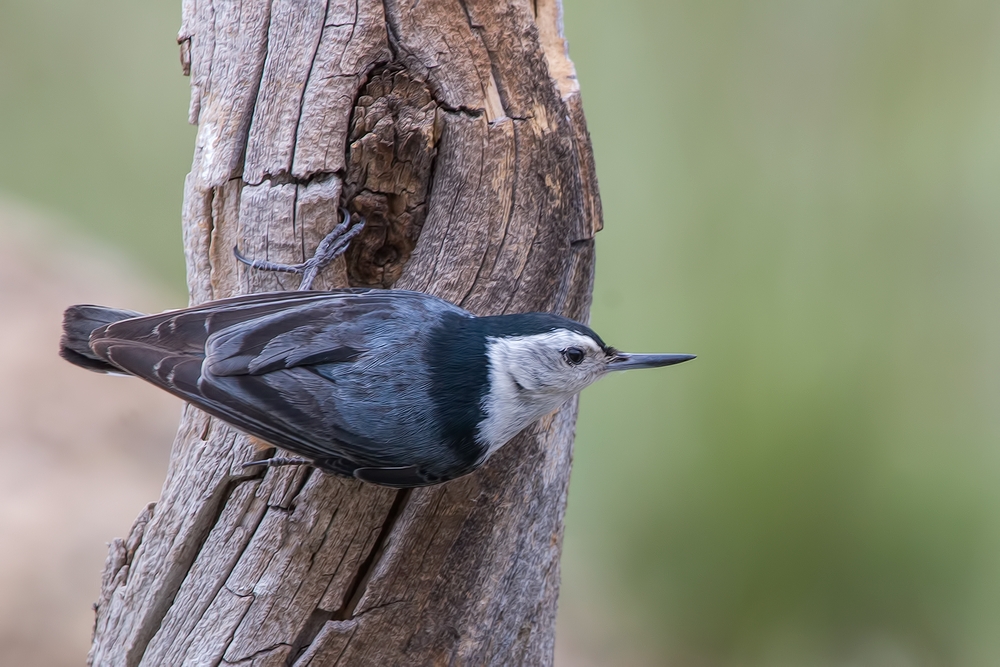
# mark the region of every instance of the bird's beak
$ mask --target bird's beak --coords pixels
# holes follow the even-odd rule
[[[652,368],[673,365],[694,359],[697,355],[685,354],[631,354],[618,352],[608,364],[608,369],[613,371]]]

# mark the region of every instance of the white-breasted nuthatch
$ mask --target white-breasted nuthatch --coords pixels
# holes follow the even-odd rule
[[[413,291],[374,289],[344,289],[329,291],[272,292],[235,297],[153,315],[90,305],[75,305],[66,310],[60,354],[71,363],[100,372],[131,374],[145,379],[245,433],[303,457],[322,470],[390,487],[413,487],[443,482],[473,471],[517,433],[611,371],[668,366],[695,358],[685,354],[626,354],[609,347],[588,327],[555,314],[533,313],[478,317],[437,297]]]

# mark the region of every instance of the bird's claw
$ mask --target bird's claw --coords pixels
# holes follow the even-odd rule
[[[300,264],[281,264],[259,259],[248,259],[239,251],[238,247],[234,247],[234,254],[237,260],[250,267],[261,270],[302,274],[302,279],[298,290],[303,291],[311,289],[312,284],[319,272],[347,250],[348,244],[364,229],[365,219],[360,217],[352,225],[352,217],[346,208],[341,208],[345,219],[333,229],[319,244],[313,257]]]

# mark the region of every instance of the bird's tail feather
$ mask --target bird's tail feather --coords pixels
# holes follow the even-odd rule
[[[73,305],[65,311],[63,321],[63,333],[60,343],[59,353],[62,358],[73,364],[93,371],[105,373],[123,373],[124,371],[96,354],[90,346],[90,337],[95,330],[118,321],[141,316],[143,313],[92,305]]]

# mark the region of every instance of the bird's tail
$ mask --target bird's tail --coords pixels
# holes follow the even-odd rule
[[[63,321],[63,333],[60,343],[59,353],[62,358],[73,364],[93,371],[105,373],[123,373],[124,371],[95,354],[90,345],[91,335],[95,330],[118,321],[141,316],[143,313],[92,305],[73,305],[65,311]]]

